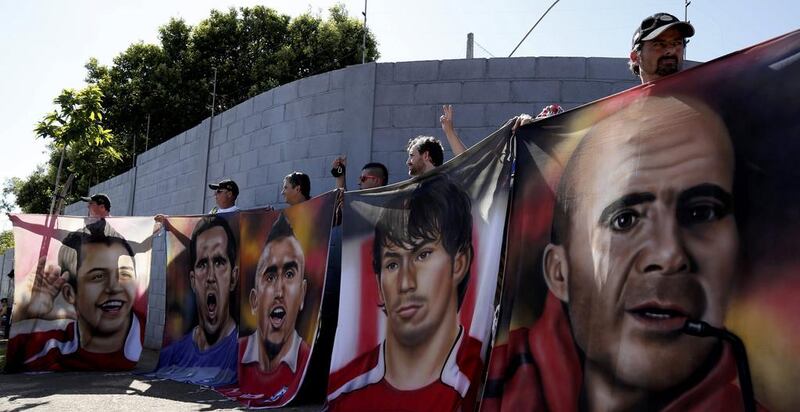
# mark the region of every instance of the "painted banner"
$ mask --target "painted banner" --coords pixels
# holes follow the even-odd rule
[[[140,358],[145,327],[153,224],[152,218],[127,217],[89,218],[21,214],[12,216],[15,244],[15,305],[6,362],[6,371],[131,370]]]
[[[533,123],[517,132],[517,163],[509,226],[502,308],[481,406],[486,411],[664,410],[673,411],[800,410],[800,398],[795,384],[800,381],[800,276],[800,263],[797,244],[800,233],[800,96],[800,30],[552,118]]]
[[[286,405],[294,399],[308,374],[309,359],[312,357],[320,324],[320,309],[322,305],[334,204],[336,193],[330,192],[280,211],[247,211],[239,213],[242,244],[240,251],[240,291],[239,295],[240,315],[237,364],[238,384],[218,388],[220,393],[245,405],[256,408],[278,407]]]
[[[151,376],[213,387],[237,382],[237,346],[239,315],[239,232],[239,213],[226,213],[217,215],[184,217],[169,217],[165,224],[167,236],[166,289],[166,315],[163,341],[158,363]]]
[[[342,268],[338,327],[333,350],[328,387],[328,405],[333,411],[432,410],[474,410],[491,337],[505,221],[508,202],[511,161],[509,141],[510,126],[506,126],[455,159],[427,174],[396,185],[344,194]]]

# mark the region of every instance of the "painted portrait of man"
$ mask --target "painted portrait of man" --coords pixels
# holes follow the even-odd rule
[[[460,324],[458,314],[466,293],[473,258],[471,200],[463,190],[443,175],[424,180],[412,192],[398,195],[387,204],[375,227],[372,254],[372,268],[376,277],[379,298],[386,320],[385,340],[332,375],[328,399],[330,410],[394,410],[398,404],[409,410],[441,410],[460,405],[465,398],[474,400],[472,379],[480,370],[480,341],[470,336]]]

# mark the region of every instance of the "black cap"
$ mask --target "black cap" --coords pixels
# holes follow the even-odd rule
[[[216,184],[209,184],[209,189],[216,190],[220,188],[229,190],[235,195],[233,196],[238,196],[239,192],[238,186],[233,180],[229,179],[225,179]]]
[[[105,194],[99,193],[88,197],[81,197],[81,200],[87,202],[95,202],[96,204],[105,206],[106,210],[110,211],[111,207],[111,203],[109,197]]]
[[[632,40],[632,49],[635,49],[637,44],[647,41],[653,40],[669,28],[674,27],[680,31],[684,38],[692,37],[695,32],[693,26],[687,22],[682,21],[670,14],[666,13],[657,13],[644,19],[634,33]]]

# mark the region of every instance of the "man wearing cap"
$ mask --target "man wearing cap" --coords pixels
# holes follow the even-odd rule
[[[109,197],[106,194],[100,193],[91,196],[85,197],[81,197],[81,201],[88,202],[88,216],[95,218],[104,218],[110,216],[110,211],[111,205]]]
[[[643,84],[677,72],[682,69],[686,39],[693,36],[695,31],[692,25],[679,19],[669,13],[657,13],[644,19],[637,28],[632,39],[632,48],[630,55],[629,67],[633,74],[640,77]]]
[[[227,213],[238,211],[240,209],[235,204],[239,191],[238,185],[232,179],[225,179],[216,184],[209,184],[209,188],[215,191],[215,196],[216,206],[211,209],[210,214]]]

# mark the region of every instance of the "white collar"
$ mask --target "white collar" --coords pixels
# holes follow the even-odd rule
[[[296,373],[299,356],[299,351],[301,344],[301,339],[297,332],[293,331],[291,338],[290,348],[282,358],[281,358],[279,363],[286,363],[292,372],[292,373]],[[243,364],[259,362],[259,345],[261,344],[259,340],[259,332],[257,331],[248,336],[245,350],[242,357],[241,363]]]

